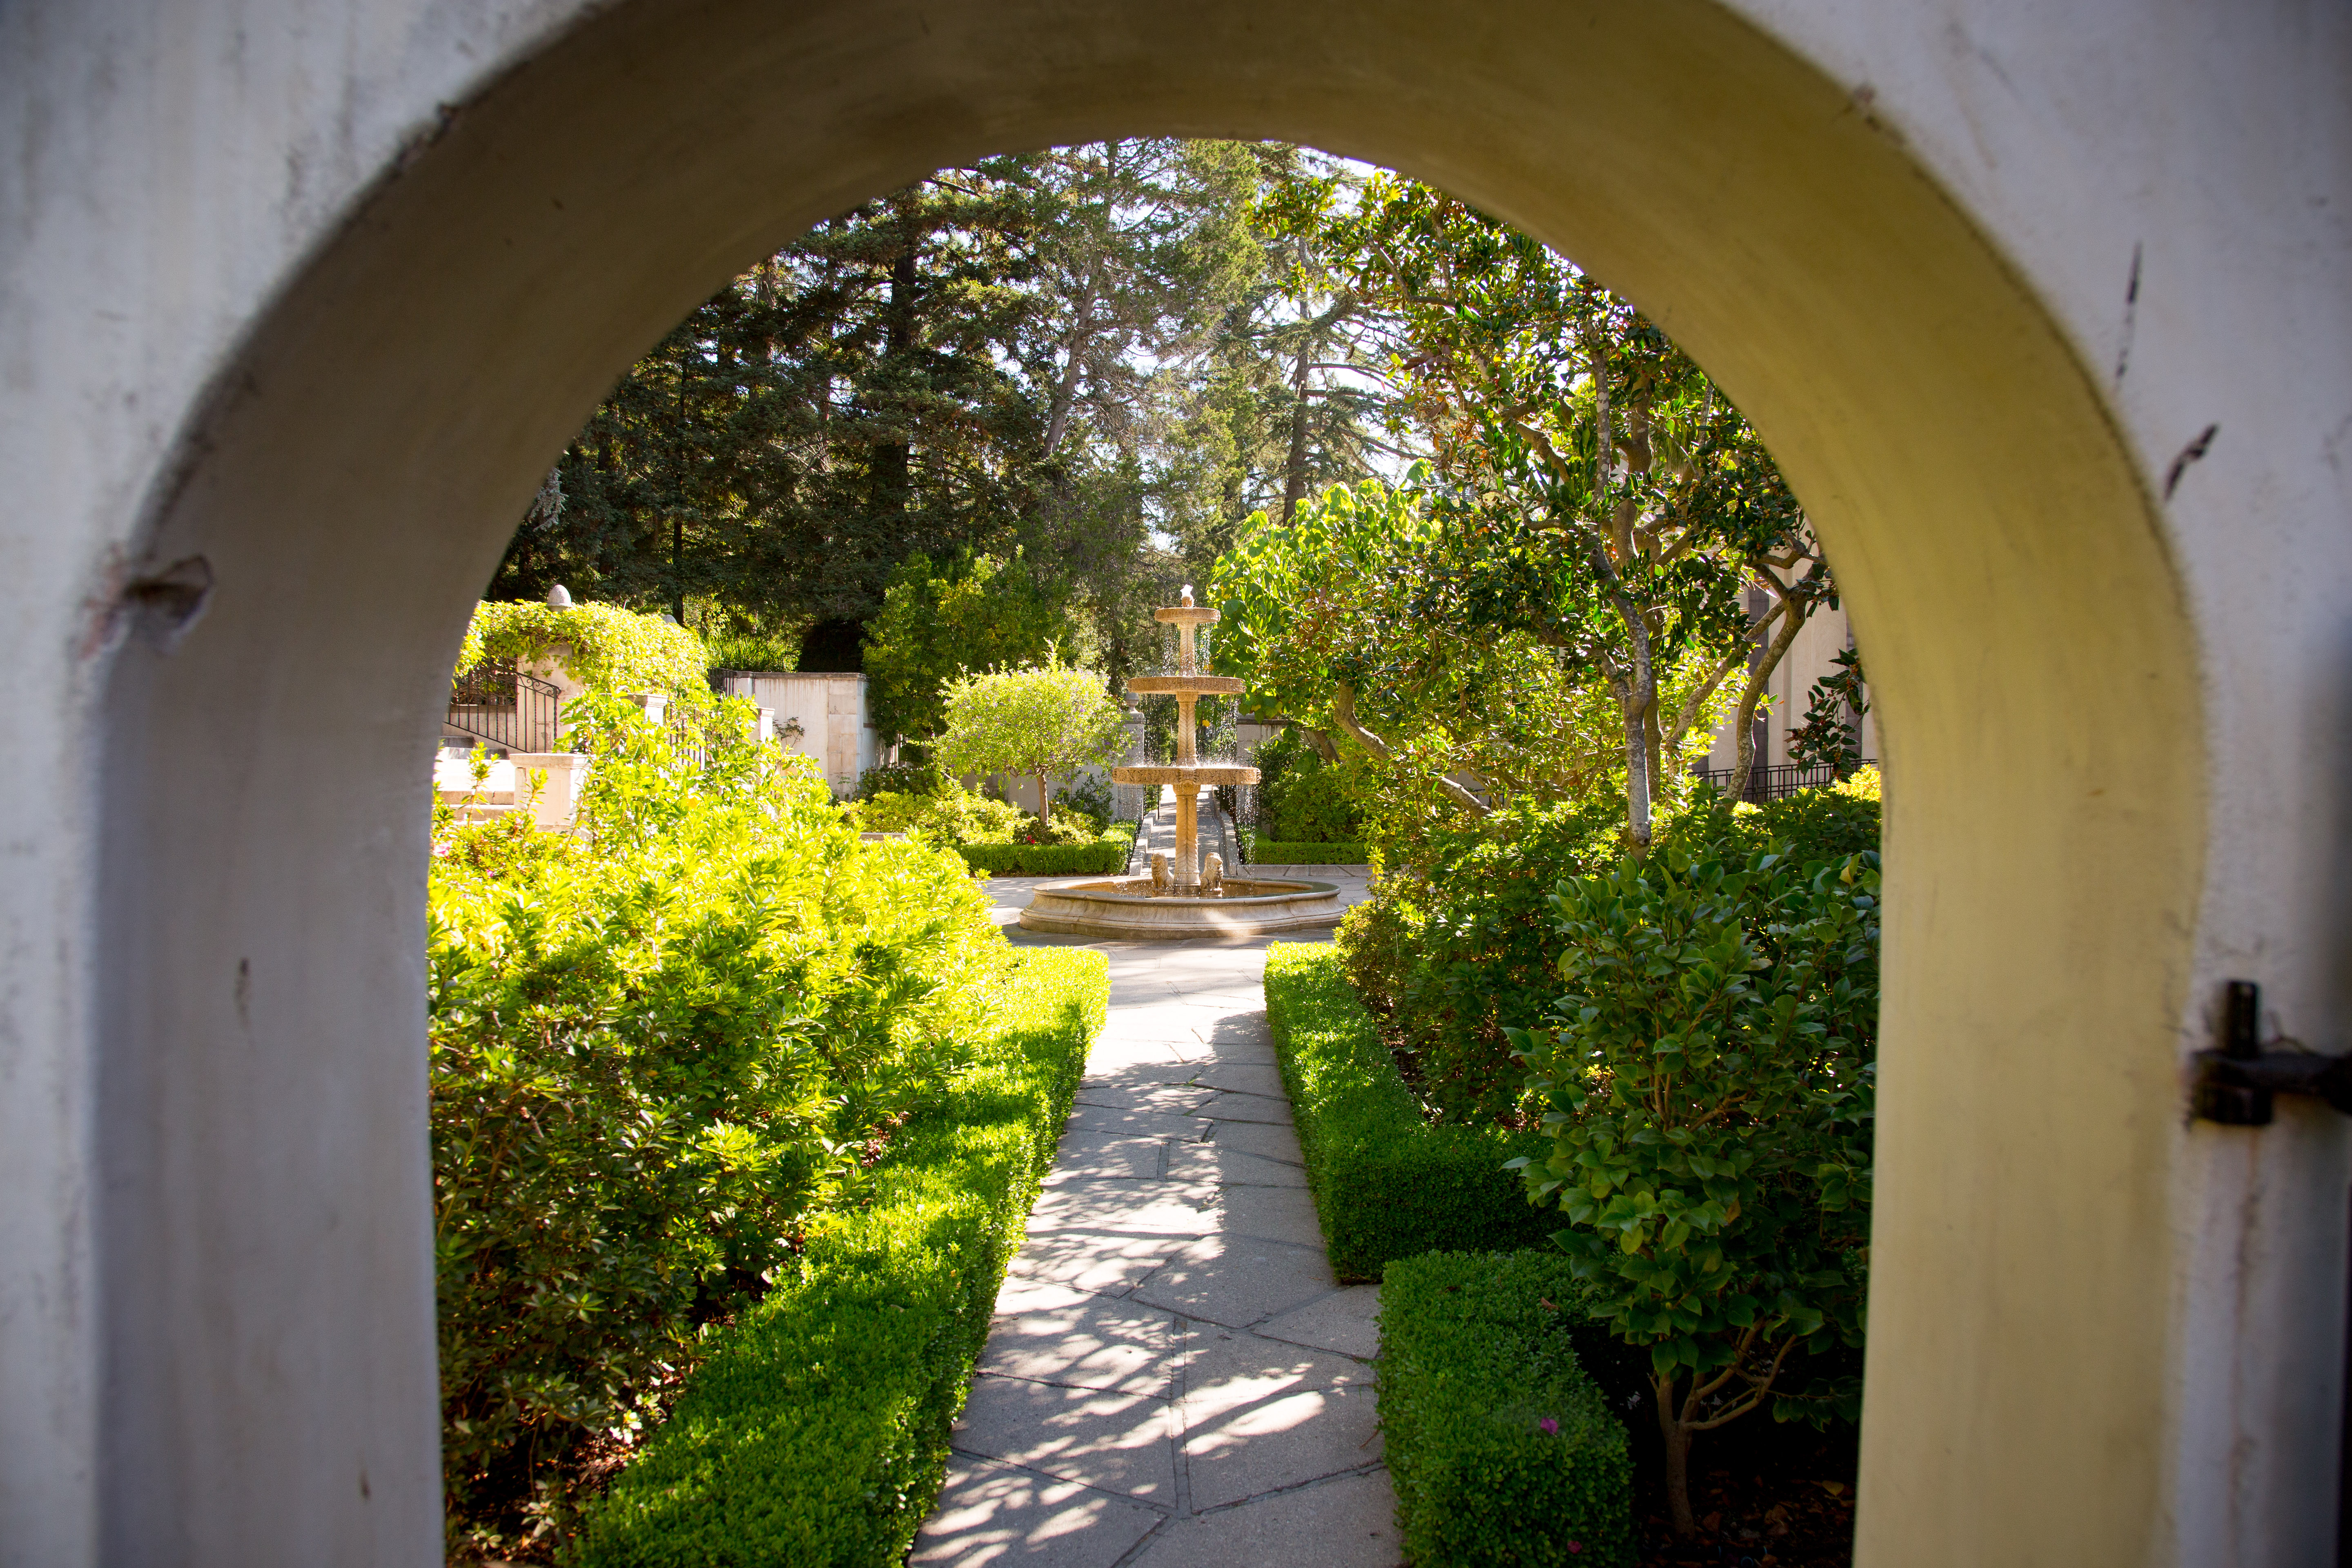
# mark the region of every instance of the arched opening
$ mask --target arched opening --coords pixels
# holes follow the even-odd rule
[[[113,970],[100,1080],[107,1525],[113,1555],[418,1561],[438,1538],[421,995],[423,826],[414,791],[467,611],[547,462],[624,363],[736,268],[807,223],[930,169],[989,152],[1139,132],[1288,138],[1397,167],[1481,203],[1573,256],[1664,323],[1748,409],[1810,506],[1867,637],[1896,798],[1892,816],[1874,1286],[1858,1551],[1863,1561],[2126,1561],[2146,1555],[2167,1486],[2171,1266],[2167,1213],[2175,1056],[2200,853],[2200,734],[2189,617],[2126,453],[2070,347],[2005,265],[1854,95],[1711,6],[1422,8],[1234,5],[1227,16],[1019,5],[895,14],[842,5],[798,12],[720,3],[611,8],[445,118],[278,300],[219,390],[152,521],[152,561],[210,580],[200,618],[174,626],[168,597],[120,656],[110,697],[104,937]]]

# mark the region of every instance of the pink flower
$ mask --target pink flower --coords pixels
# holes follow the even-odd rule
[[[1583,1549],[1580,1542],[1571,1540],[1566,1543],[1568,1551],[1572,1554],[1580,1553]]]
[[[1548,1435],[1557,1435],[1559,1427],[1556,1419],[1548,1416],[1538,1421],[1538,1428]]]

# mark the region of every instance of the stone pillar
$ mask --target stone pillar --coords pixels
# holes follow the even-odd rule
[[[1187,780],[1175,784],[1176,810],[1175,838],[1175,889],[1181,894],[1191,894],[1198,889],[1198,859],[1197,785]]]
[[[509,759],[515,770],[515,799],[519,805],[530,791],[530,773],[541,771],[545,777],[531,803],[534,823],[541,828],[560,831],[571,829],[576,823],[579,802],[590,759],[581,753],[564,752],[512,753]]]

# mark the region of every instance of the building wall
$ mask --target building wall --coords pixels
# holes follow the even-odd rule
[[[866,676],[855,673],[734,672],[722,677],[722,689],[727,695],[745,696],[772,711],[776,731],[792,751],[815,758],[837,799],[855,795],[861,774],[877,764],[880,755],[879,737],[867,718]]]

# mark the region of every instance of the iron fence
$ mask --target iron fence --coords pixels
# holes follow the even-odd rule
[[[488,745],[510,752],[542,753],[555,751],[560,718],[560,692],[556,685],[522,673],[510,661],[485,661],[455,682],[445,721],[447,728]]]
[[[1759,805],[1786,797],[1805,789],[1827,786],[1844,775],[1834,765],[1795,763],[1768,765],[1759,763],[1751,767],[1745,789],[1739,792],[1739,799]],[[1731,793],[1734,769],[1694,769],[1691,775],[1695,783],[1710,784],[1726,794]],[[1859,766],[1876,767],[1876,759],[1864,759]]]

